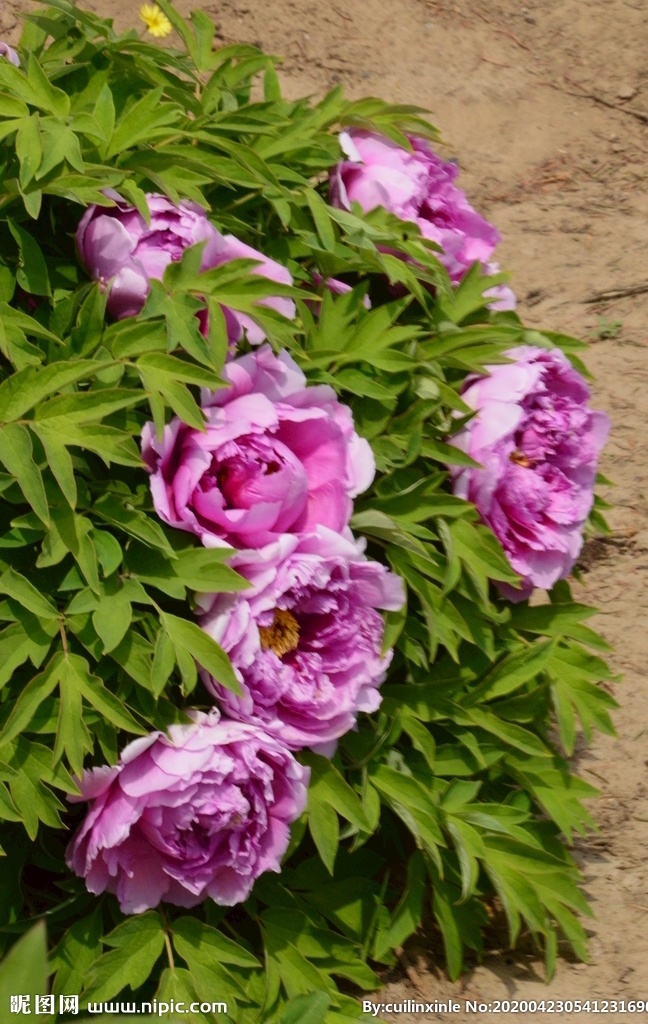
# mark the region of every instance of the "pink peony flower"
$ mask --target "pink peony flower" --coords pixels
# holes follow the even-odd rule
[[[10,64],[12,64],[19,69],[20,66],[20,58],[12,46],[7,43],[0,42],[0,57],[6,57]]]
[[[451,441],[482,465],[480,469],[463,468],[454,472],[454,493],[473,502],[501,543],[513,569],[524,578],[521,591],[506,590],[506,595],[518,600],[528,596],[534,587],[549,588],[558,580],[567,576],[581,551],[584,525],[591,508],[598,455],[607,437],[609,422],[606,414],[588,409],[589,390],[585,381],[560,350],[521,346],[506,353],[513,363],[489,367],[489,376],[470,380],[461,398],[478,413]]]
[[[208,898],[227,907],[247,899],[258,876],[266,871],[280,872],[280,862],[289,844],[289,825],[304,811],[310,770],[301,766],[281,742],[254,725],[219,720],[215,709],[208,715],[192,711],[192,724],[171,726],[167,735],[158,731],[127,745],[117,766],[96,768],[83,774],[80,799],[91,803],[87,817],[67,849],[67,863],[93,893],[113,892],[125,913],[140,913],[163,902],[191,908]]]
[[[331,202],[339,208],[350,209],[353,201],[357,201],[366,213],[381,206],[404,220],[416,223],[424,237],[438,244],[443,251],[437,256],[447,270],[452,281],[457,284],[474,262],[481,263],[484,273],[495,273],[500,268],[490,259],[500,237],[498,231],[471,206],[462,190],[453,183],[459,171],[457,166],[438,157],[424,139],[411,137],[412,152],[404,149],[388,138],[362,129],[341,133],[340,142],[347,159],[338,164],[331,175]],[[488,294],[493,296],[493,309],[514,309],[516,304],[513,292],[504,286],[496,286]]]
[[[309,747],[330,756],[338,738],[354,726],[359,711],[372,712],[381,704],[378,689],[385,677],[392,653],[381,655],[384,623],[376,609],[399,609],[404,602],[403,581],[380,564],[365,559],[358,543],[322,527],[312,533],[301,537],[285,536],[266,550],[238,552],[230,562],[253,586],[238,595],[223,594],[205,595],[198,601],[207,612],[200,625],[227,651],[244,693],[240,698],[227,691],[205,672],[202,679],[228,715],[244,721],[257,721],[293,749]]]
[[[259,265],[251,271],[278,283],[290,285],[293,279],[287,269],[230,235],[223,235],[210,223],[202,207],[184,199],[178,207],[162,195],[151,194],[147,196],[151,219],[149,226],[140,214],[111,191],[109,195],[118,204],[110,208],[90,206],[82,217],[77,230],[77,243],[80,255],[91,276],[110,288],[107,306],[108,312],[118,319],[137,315],[145,303],[151,279],[161,280],[167,265],[180,259],[185,248],[202,242],[206,243],[202,252],[201,271],[212,269],[232,260],[245,258],[257,260]],[[229,341],[234,345],[246,334],[252,344],[259,344],[265,336],[262,330],[248,315],[223,307]],[[258,301],[292,319],[295,314],[295,306],[291,299],[271,297]],[[207,318],[204,312],[200,318],[202,330],[206,331]]]
[[[334,391],[325,385],[307,387],[303,373],[286,351],[277,358],[268,345],[226,364],[222,373],[230,387],[202,395],[207,427],[204,433],[173,419],[159,441],[152,423],[143,428],[143,456],[151,472],[151,489],[157,514],[169,525],[197,534],[206,546],[255,547],[269,543],[282,533],[309,531],[320,523],[338,532],[347,526],[352,510],[352,498],[369,486],[376,470],[370,445],[355,432],[349,408],[337,401]]]

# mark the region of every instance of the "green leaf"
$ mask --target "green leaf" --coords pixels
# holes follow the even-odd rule
[[[121,641],[130,627],[132,619],[132,606],[126,590],[122,588],[115,593],[102,597],[98,607],[93,614],[93,624],[96,631],[102,641],[104,654],[113,650]]]
[[[297,996],[289,1000],[280,1019],[280,1024],[325,1024],[328,1019],[328,1011],[331,1004],[330,996],[324,991],[314,991],[307,994]]]
[[[16,276],[17,282],[23,289],[31,294],[39,296],[51,296],[51,289],[46,262],[40,246],[29,232],[15,221],[8,219],[7,224],[18,245],[19,253],[19,261]],[[0,411],[0,420],[5,418]]]
[[[166,967],[160,977],[160,983],[155,995],[158,1003],[183,1003],[187,1006],[199,1002],[194,981],[190,972],[183,968],[176,967],[172,968]],[[185,1010],[181,1019],[189,1024],[212,1024],[214,1018],[212,1014],[207,1015],[194,1010],[188,1014]]]
[[[421,781],[409,775],[403,774],[386,765],[377,765],[371,774],[371,782],[383,796],[388,804],[408,826],[417,840],[424,845],[426,849],[434,858],[437,854],[437,848],[446,846],[440,826],[440,811],[434,800]]]
[[[251,584],[228,566],[223,564],[223,560],[231,556],[231,551],[215,549],[187,548],[177,553],[177,558],[173,565],[174,572],[187,588],[198,592],[210,593],[234,592],[247,589]]]
[[[88,970],[93,962],[101,955],[101,937],[103,933],[103,922],[98,906],[90,915],[74,922],[65,933],[50,958],[50,968],[56,972],[53,984],[53,991],[57,996],[62,993],[75,994],[82,991]]]
[[[69,677],[85,699],[110,722],[117,727],[138,735],[145,735],[146,731],[136,721],[123,703],[108,690],[100,678],[91,674],[86,660],[76,654],[69,654]]]
[[[81,173],[85,172],[85,167],[78,138],[72,129],[64,125],[55,123],[43,125],[43,158],[37,170],[36,175],[37,180],[43,179],[56,167],[65,161]]]
[[[97,557],[94,545],[90,536],[92,529],[90,517],[78,515],[67,505],[52,507],[51,514],[50,532],[53,541],[59,542],[63,550],[71,552],[89,586],[95,593],[99,592],[100,586],[99,581]]]
[[[311,788],[309,792],[308,811],[308,824],[311,835],[322,860],[332,876],[339,843],[339,822],[337,813],[329,803],[320,800]]]
[[[104,388],[96,390],[57,395],[40,405],[35,411],[34,418],[39,427],[48,426],[49,417],[65,417],[66,421],[79,424],[96,423],[116,412],[141,402],[143,397],[139,392],[123,389]]]
[[[111,576],[122,564],[123,556],[123,551],[117,539],[109,532],[93,527],[92,533],[92,537],[99,561],[105,577]]]
[[[162,623],[178,652],[183,651],[192,657],[220,683],[237,694],[241,693],[240,685],[227,656],[220,646],[196,623],[162,611],[160,617]]]
[[[63,652],[58,652],[51,660],[46,668],[32,679],[24,688],[14,704],[11,713],[0,734],[0,747],[14,739],[28,725],[38,708],[56,687],[60,679],[64,660]]]
[[[311,767],[311,777],[309,795],[320,803],[327,803],[343,817],[361,831],[371,831],[360,798],[334,765],[326,758],[308,751],[303,751],[301,759]]]
[[[0,593],[6,594],[14,599],[21,605],[29,610],[40,619],[59,620],[59,612],[49,598],[45,596],[25,577],[12,568],[8,568],[0,577]]]
[[[65,438],[66,445],[76,446],[93,452],[100,456],[107,465],[115,464],[142,468],[142,458],[132,437],[127,432],[112,426],[101,424],[77,423],[65,416],[52,417],[46,421],[46,428],[51,432],[58,432],[61,438]],[[38,429],[42,429],[40,422]]]
[[[376,958],[380,959],[385,953],[399,946],[417,930],[421,923],[426,888],[427,874],[423,857],[419,851],[415,851],[411,856],[408,862],[406,887],[386,929],[377,936],[374,951]]]
[[[111,653],[111,657],[125,670],[127,674],[139,684],[149,690],[153,689],[151,678],[153,647],[148,641],[134,630],[130,630],[121,642]]]
[[[18,994],[30,997],[29,1012],[34,1011],[34,998],[47,994],[47,981],[48,967],[45,923],[41,920],[16,942],[4,958],[0,967],[0,1010],[5,1020],[9,1020],[15,1011],[11,1005],[11,999]]]
[[[52,639],[44,632],[42,637],[36,635],[36,630],[31,627],[27,629],[22,623],[16,623],[8,626],[0,632],[0,687],[4,686],[11,678],[16,668],[30,659],[37,668],[41,664],[49,649]]]
[[[42,443],[49,466],[62,492],[72,509],[76,506],[77,492],[73,463],[64,441],[58,430],[48,430],[46,425],[30,424],[31,429]]]
[[[147,980],[164,947],[164,929],[157,912],[148,911],[118,925],[103,941],[114,949],[99,958],[90,969],[89,987],[85,994],[87,1000],[102,1001],[111,999],[128,985],[135,990]]]
[[[404,713],[402,717],[402,724],[404,730],[410,738],[414,748],[422,754],[431,770],[435,772],[436,762],[436,744],[432,734],[425,724],[413,716],[408,713]]]
[[[62,766],[51,766],[52,757],[51,751],[41,745],[27,742],[24,737],[18,737],[13,744],[11,763],[16,773],[10,780],[9,784],[12,798],[16,808],[19,812],[30,839],[34,840],[38,832],[40,822],[53,829],[61,829],[63,825],[60,814],[66,810],[46,783],[59,786],[69,792],[77,792],[76,788]]]
[[[142,512],[113,494],[105,494],[94,504],[94,510],[99,517],[110,524],[120,527],[124,532],[141,540],[146,544],[162,551],[168,558],[175,559],[176,555],[166,538],[159,524]]]
[[[49,510],[41,473],[33,458],[33,449],[31,437],[26,427],[16,423],[6,423],[0,430],[0,460],[17,481],[27,502],[45,525],[49,525]]]
[[[83,717],[82,696],[78,683],[78,674],[68,660],[64,659],[60,671],[60,696],[56,740],[53,752],[53,762],[55,763],[66,753],[72,772],[80,778],[82,774],[84,755],[92,751],[94,744]]]
[[[448,972],[451,980],[456,980],[461,973],[463,966],[463,944],[460,930],[453,906],[454,899],[449,887],[438,877],[433,888],[433,911],[441,930]]]
[[[27,75],[29,83],[33,91],[34,102],[43,109],[62,118],[67,118],[70,111],[70,99],[64,91],[52,85],[33,53],[30,52],[27,63]]]
[[[154,658],[151,670],[151,680],[153,693],[157,698],[161,694],[175,666],[176,660],[175,648],[173,642],[163,627],[158,632],[155,645]]]
[[[329,208],[316,191],[309,189],[304,194],[314,220],[317,232],[323,248],[331,252],[335,251],[336,243],[336,238],[329,212]]]
[[[479,874],[479,858],[486,858],[486,849],[477,830],[467,823],[456,818],[449,817],[446,822],[446,827],[452,839],[459,863],[461,878],[461,902],[466,902],[476,891]]]
[[[22,119],[16,135],[16,152],[20,165],[20,184],[23,189],[27,188],[34,177],[41,163],[43,155],[43,142],[41,138],[39,116],[35,114]]]
[[[107,364],[95,361],[67,361],[55,362],[43,368],[28,367],[6,378],[0,385],[0,421],[7,422],[22,418],[24,414],[49,396],[82,379],[89,379],[105,368]]]
[[[173,941],[180,955],[188,961],[190,958],[208,966],[214,963],[223,963],[248,968],[257,968],[261,966],[257,958],[242,946],[218,930],[203,923],[194,917],[185,916],[173,921]]]
[[[153,129],[172,123],[178,119],[179,111],[174,105],[160,102],[164,91],[161,86],[146,93],[144,97],[135,102],[123,115],[121,121],[117,123],[104,158],[108,159],[130,148],[142,140],[149,138]]]
[[[504,656],[470,692],[463,702],[465,707],[495,699],[513,691],[539,675],[548,663],[555,649],[556,641],[551,639],[537,642]]]
[[[105,141],[110,140],[113,134],[115,122],[115,107],[112,93],[107,83],[104,83],[98,95],[93,112],[94,117],[101,130]],[[105,158],[105,152],[101,155]]]

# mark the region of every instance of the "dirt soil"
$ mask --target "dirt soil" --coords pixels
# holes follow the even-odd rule
[[[591,961],[586,965],[562,959],[548,988],[544,983],[542,965],[529,950],[508,951],[504,943],[453,985],[444,976],[434,938],[420,937],[407,948],[401,969],[375,1002],[456,1002],[461,1011],[380,1014],[392,1022],[557,1021],[629,1022],[646,1015],[622,1011],[567,1013],[469,1013],[465,1000],[600,1000],[648,1000],[648,684],[644,670],[648,657],[648,590],[648,471],[641,424],[648,413],[648,266],[648,166],[648,5],[645,0],[523,0],[525,7],[512,0],[290,0],[176,0],[182,12],[199,5],[216,20],[223,42],[252,42],[284,58],[283,79],[288,95],[320,94],[341,82],[351,97],[369,94],[426,107],[448,141],[447,156],[458,157],[464,186],[473,202],[502,232],[499,260],[510,271],[523,318],[529,323],[580,336],[591,344],[585,360],[596,377],[595,405],[608,411],[614,426],[601,468],[615,483],[610,490],[612,536],[589,546],[578,598],[602,608],[597,624],[616,649],[612,668],[624,677],[623,685],[609,684],[622,706],[615,717],[619,739],[599,738],[580,758],[580,774],[602,790],[593,808],[601,834],[579,844],[577,852],[596,919],[589,925]],[[115,19],[120,28],[138,23],[133,0],[97,0],[88,6]],[[28,0],[0,0],[0,34],[15,38],[20,10],[29,8]]]

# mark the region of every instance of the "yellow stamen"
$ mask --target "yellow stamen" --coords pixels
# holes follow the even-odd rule
[[[532,459],[521,452],[516,450],[510,454],[509,459],[511,462],[524,468],[534,468],[536,464],[536,460]]]
[[[168,35],[172,32],[172,25],[168,18],[157,4],[145,4],[140,8],[139,15],[142,21],[146,24],[148,32],[156,38],[162,38]]]
[[[276,608],[272,624],[267,627],[259,627],[259,631],[261,647],[265,650],[270,649],[280,657],[296,649],[299,643],[299,623],[290,611]]]

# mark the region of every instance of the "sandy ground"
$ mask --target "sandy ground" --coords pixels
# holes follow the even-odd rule
[[[542,967],[529,951],[496,950],[455,984],[448,983],[434,953],[435,941],[422,936],[408,948],[401,973],[375,1001],[455,1002],[460,1010],[383,1014],[385,1020],[409,1024],[425,1021],[634,1021],[647,1015],[613,1007],[612,1001],[648,1000],[648,685],[643,670],[648,654],[646,574],[648,570],[648,468],[643,453],[643,418],[648,412],[645,316],[648,312],[648,195],[646,191],[648,140],[647,0],[524,0],[526,7],[509,0],[326,0],[222,0],[197,3],[216,19],[221,41],[253,42],[284,58],[283,79],[288,95],[318,94],[341,82],[351,96],[375,94],[394,102],[416,103],[429,109],[463,170],[463,183],[473,201],[501,229],[500,263],[510,270],[525,321],[580,336],[591,343],[585,360],[596,376],[596,405],[610,413],[614,430],[601,467],[614,481],[611,537],[590,547],[579,598],[601,606],[598,626],[617,649],[611,663],[625,682],[610,688],[622,705],[615,719],[620,739],[599,738],[580,760],[580,773],[603,792],[593,809],[601,831],[577,851],[596,918],[590,925],[590,964],[561,961],[551,985],[544,985]],[[599,1013],[470,1013],[465,1000],[498,1000],[599,1000]],[[120,27],[135,23],[137,6],[129,0],[95,0],[94,9],[115,16]],[[0,31],[13,37],[22,0],[0,0]],[[597,293],[636,288],[638,293],[587,303]],[[176,0],[183,12],[197,4]]]

